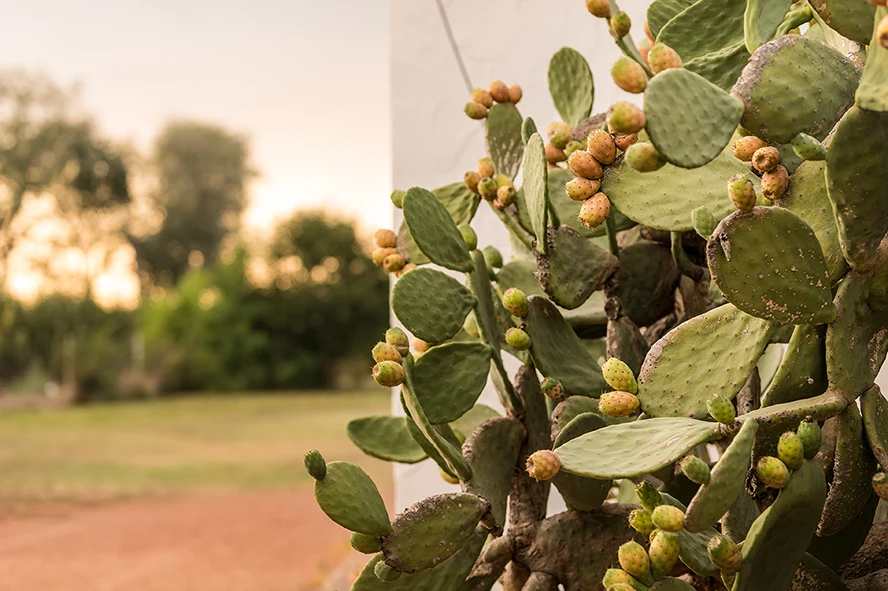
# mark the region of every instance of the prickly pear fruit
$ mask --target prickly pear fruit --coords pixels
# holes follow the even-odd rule
[[[601,185],[600,181],[587,179],[581,177],[577,177],[566,183],[565,188],[567,193],[570,198],[576,201],[583,201],[591,197],[599,191]]]
[[[493,98],[491,94],[486,90],[482,88],[475,88],[471,94],[471,98],[473,102],[479,103],[488,108],[490,108],[493,104]]]
[[[608,126],[613,133],[628,134],[633,134],[637,133],[643,129],[646,123],[645,115],[642,109],[631,103],[625,102],[618,102],[609,109],[607,118]]]
[[[716,221],[710,210],[706,206],[702,206],[695,209],[692,213],[692,223],[696,232],[705,239],[709,240],[717,225]]]
[[[450,474],[442,468],[439,467],[439,473],[444,481],[450,484],[459,484],[460,480],[456,477]]]
[[[820,161],[826,159],[826,148],[815,138],[806,134],[800,133],[791,141],[794,152],[801,158],[805,160]]]
[[[399,253],[395,252],[395,253],[390,254],[384,258],[382,266],[384,270],[390,273],[395,273],[401,270],[407,263],[406,259]]]
[[[392,361],[383,361],[374,366],[372,372],[373,379],[382,386],[387,387],[395,387],[400,385],[404,382],[405,376],[404,370],[400,363]]]
[[[406,195],[406,192],[401,190],[393,190],[390,196],[390,200],[396,208],[401,209],[403,205],[403,200]]]
[[[514,316],[520,318],[525,318],[529,310],[529,302],[525,293],[521,290],[517,288],[509,288],[503,295],[503,304],[507,311]]]
[[[618,558],[621,568],[642,583],[646,585],[652,585],[654,581],[651,573],[649,557],[644,547],[634,541],[630,541],[620,546],[618,553]]]
[[[403,358],[397,348],[385,342],[378,342],[371,351],[371,354],[375,362],[390,361],[394,361],[400,363]]]
[[[558,148],[550,143],[545,144],[545,157],[548,164],[553,165],[566,160],[567,156],[563,150]]]
[[[638,141],[638,137],[637,133],[626,134],[624,133],[616,133],[613,137],[617,148],[622,151],[626,152],[630,146],[634,145]]]
[[[655,528],[649,511],[645,509],[635,509],[630,514],[628,520],[631,527],[641,534],[648,535],[653,532]]]
[[[736,411],[732,402],[723,396],[713,394],[707,401],[707,408],[712,418],[720,423],[729,424],[735,420],[736,416]]]
[[[592,180],[599,180],[602,176],[603,170],[601,165],[588,150],[579,150],[572,153],[568,160],[568,164],[571,170],[576,174],[581,177]]]
[[[616,85],[624,91],[632,93],[643,93],[646,86],[647,80],[647,75],[641,65],[633,59],[625,56],[623,56],[616,61],[611,69],[611,75]]]
[[[607,384],[616,390],[624,391],[633,394],[637,394],[638,388],[636,379],[630,367],[618,358],[610,357],[602,366],[602,374]]]
[[[477,168],[477,172],[481,175],[482,178],[490,178],[494,177],[495,173],[495,167],[493,162],[491,158],[487,157],[484,157],[478,160]]]
[[[322,480],[325,478],[327,470],[325,460],[318,450],[311,450],[304,455],[304,464],[306,469],[310,476],[316,480]]]
[[[529,456],[526,463],[526,468],[529,475],[533,478],[539,481],[549,480],[555,477],[560,470],[561,466],[561,462],[556,453],[550,450],[539,450]]]
[[[665,160],[655,147],[650,142],[641,142],[630,146],[626,153],[626,161],[631,168],[640,172],[653,172],[660,169],[666,164]]]
[[[464,183],[467,188],[474,193],[478,194],[478,185],[482,178],[478,172],[474,171],[467,171],[464,176]]]
[[[604,193],[599,192],[583,202],[579,213],[578,218],[586,227],[593,228],[602,224],[606,219],[610,210],[610,202]]]
[[[635,487],[635,493],[643,507],[647,510],[651,512],[657,507],[662,505],[662,499],[658,490],[650,483],[646,481],[643,481]]]
[[[472,101],[466,103],[464,110],[465,114],[471,119],[476,120],[480,120],[486,118],[488,114],[488,108],[480,103]]]
[[[610,15],[610,5],[608,0],[587,0],[586,3],[587,10],[594,16],[601,18],[608,18]]]
[[[759,459],[756,465],[755,470],[760,479],[766,486],[777,489],[782,489],[789,483],[790,475],[788,468],[780,459],[770,456],[764,456]]]
[[[887,15],[881,19],[877,26],[876,33],[876,37],[878,38],[880,45],[884,48],[888,49],[888,15]]]
[[[683,529],[684,512],[677,508],[669,505],[659,505],[652,512],[652,520],[655,527],[661,530],[669,532],[676,532]]]
[[[736,208],[741,211],[750,211],[755,205],[756,199],[755,188],[752,182],[742,174],[737,173],[728,179],[728,194],[730,199]]]
[[[708,483],[711,477],[711,473],[709,465],[699,457],[693,455],[689,455],[682,459],[680,463],[680,468],[685,476],[692,482],[702,485]]]
[[[646,37],[641,39],[636,43],[636,47],[643,61],[649,65],[649,59],[648,61],[649,52],[652,46],[652,43],[649,38]]]
[[[380,581],[391,582],[400,579],[401,573],[382,561],[379,561],[374,567],[374,573]]]
[[[374,240],[377,247],[382,248],[393,248],[396,246],[397,236],[392,230],[386,229],[378,229],[374,236]]]
[[[747,135],[736,140],[732,148],[734,156],[738,159],[745,162],[751,161],[754,154],[757,150],[764,148],[768,146],[767,142],[753,135]]]
[[[621,569],[614,569],[612,568],[607,570],[602,580],[602,584],[604,588],[609,590],[611,587],[619,585],[627,586],[636,591],[646,591],[647,587],[635,579],[632,575]]]
[[[495,247],[487,246],[482,251],[487,268],[501,268],[503,265],[503,259],[501,254]]]
[[[412,341],[412,346],[415,351],[419,353],[427,352],[430,346],[429,343],[421,339],[415,338]]]
[[[728,538],[724,536],[719,535],[714,537],[708,542],[707,551],[711,561],[717,567],[724,573],[735,573],[739,571],[741,566],[741,554],[739,546]]]
[[[624,417],[632,414],[639,408],[639,401],[636,395],[629,392],[621,391],[615,391],[602,394],[599,400],[599,410],[604,414],[614,417]]]
[[[517,192],[513,186],[501,186],[497,189],[496,196],[496,203],[501,209],[509,206],[516,200]]]
[[[586,149],[586,145],[580,141],[574,140],[570,140],[567,144],[563,150],[568,159],[572,153],[576,151]]]
[[[652,572],[655,579],[660,579],[670,572],[677,562],[679,557],[680,545],[678,534],[659,530],[655,530],[650,539],[649,557]]]
[[[389,256],[393,254],[397,254],[397,250],[394,248],[375,248],[371,254],[371,258],[376,266],[382,266],[385,259]]]
[[[778,199],[784,194],[788,186],[789,175],[787,169],[781,165],[777,165],[772,171],[764,173],[761,180],[762,193],[764,197],[771,201]]]
[[[571,140],[571,132],[561,129],[557,129],[554,133],[549,139],[551,144],[558,148],[563,150]]]
[[[551,399],[557,402],[564,400],[565,396],[565,392],[562,383],[557,379],[550,377],[546,377],[541,381],[540,386],[542,392]]]
[[[509,102],[515,104],[519,103],[523,96],[523,91],[521,87],[517,84],[508,84],[509,98]]]
[[[760,172],[765,173],[774,170],[780,163],[780,154],[776,147],[767,146],[758,149],[754,153],[751,161],[754,168]]]
[[[395,347],[402,356],[406,356],[409,351],[409,339],[404,331],[397,327],[392,327],[387,330],[385,334],[385,342]]]
[[[505,342],[513,348],[519,351],[528,350],[531,344],[530,336],[523,330],[519,328],[508,328],[505,334]]]
[[[473,337],[478,338],[480,337],[480,331],[477,319],[474,314],[474,312],[470,312],[465,321],[463,325],[463,328],[467,333]]]
[[[490,201],[496,198],[498,189],[493,178],[487,177],[483,177],[477,186],[479,194],[486,200]]]
[[[398,278],[402,277],[405,274],[417,268],[417,265],[412,263],[407,263],[402,269],[395,274]]]
[[[872,479],[872,487],[879,498],[883,500],[888,500],[888,475],[884,472],[877,472]]]
[[[572,134],[573,128],[569,124],[559,121],[555,121],[550,123],[547,127],[546,132],[546,136],[551,142],[551,138],[558,132],[562,132],[568,135]]]
[[[662,43],[655,43],[648,52],[648,63],[651,69],[655,74],[671,68],[681,68],[683,64],[679,54],[672,48]]]
[[[514,184],[509,176],[501,173],[493,177],[495,182],[498,189],[504,187],[514,188]]]
[[[807,419],[798,426],[797,433],[803,445],[804,451],[804,457],[807,459],[812,459],[816,456],[820,449],[822,440],[821,428],[817,422],[810,419]]]
[[[798,435],[795,432],[789,431],[782,434],[779,439],[777,448],[778,458],[791,470],[798,470],[802,465],[804,458],[804,446]]]
[[[613,163],[616,157],[616,145],[612,136],[602,129],[595,129],[589,133],[586,139],[587,151],[599,162],[604,165],[609,165]]]
[[[494,101],[501,103],[510,102],[510,96],[508,87],[502,80],[497,80],[490,83],[488,90]]]
[[[468,223],[463,223],[458,225],[459,230],[465,243],[470,250],[473,250],[477,247],[478,239],[477,235],[472,227]]]
[[[615,38],[620,39],[625,36],[628,35],[631,29],[631,19],[627,13],[623,11],[620,11],[612,15],[610,22],[610,28]]]
[[[373,536],[356,532],[351,535],[350,544],[354,550],[366,554],[374,554],[382,550],[382,540],[377,536]]]

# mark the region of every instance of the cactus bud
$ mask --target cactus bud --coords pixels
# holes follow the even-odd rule
[[[766,486],[777,489],[782,489],[789,483],[790,475],[788,468],[780,459],[770,456],[764,456],[759,459],[756,465],[755,470],[759,478]]]
[[[646,585],[652,585],[654,581],[651,573],[649,557],[645,549],[641,545],[634,541],[630,541],[620,546],[618,553],[618,558],[621,568],[634,577],[642,583]]]
[[[755,207],[756,199],[755,188],[752,182],[745,175],[738,173],[728,179],[728,196],[736,208],[741,211],[749,211]]]
[[[654,531],[655,527],[654,527],[650,511],[643,509],[635,509],[630,514],[628,520],[630,526],[638,532],[644,535],[648,535]]]
[[[880,45],[884,48],[888,49],[888,15],[887,15],[881,19],[877,26],[876,31],[876,37],[878,38]]]
[[[396,208],[401,209],[403,205],[403,200],[406,195],[406,192],[401,190],[395,190],[390,194],[390,199],[393,204]]]
[[[738,159],[745,162],[751,161],[755,152],[762,148],[768,147],[768,144],[763,140],[753,135],[747,135],[736,140],[732,148],[734,156]]]
[[[386,387],[395,387],[400,385],[404,382],[405,376],[404,370],[400,363],[392,361],[382,361],[374,366],[372,372],[373,379],[380,385]]]
[[[608,0],[587,0],[586,3],[587,10],[594,16],[600,18],[607,18],[611,15],[610,5]]]
[[[567,156],[564,151],[558,148],[550,143],[545,144],[545,157],[548,164],[553,165],[566,160]]]
[[[561,462],[556,453],[550,450],[539,450],[528,457],[526,464],[526,468],[529,475],[533,478],[539,481],[549,480],[555,477],[560,470],[561,466]]]
[[[629,34],[631,27],[631,19],[627,13],[623,11],[619,11],[612,16],[610,20],[610,28],[615,38],[620,39]]]
[[[679,557],[680,545],[679,539],[676,533],[657,530],[651,535],[649,553],[651,568],[654,577],[657,579],[661,578],[670,572],[677,562]]]
[[[562,383],[557,379],[550,377],[546,377],[541,381],[540,386],[541,391],[549,398],[557,402],[563,401],[565,397],[565,392]]]
[[[531,342],[529,335],[523,330],[519,328],[508,328],[505,334],[505,342],[513,348],[519,351],[523,351],[529,349]]]
[[[599,162],[605,165],[609,165],[613,163],[616,157],[616,145],[612,136],[602,129],[594,129],[587,137],[586,143],[588,152]]]
[[[566,131],[562,129],[557,129],[549,139],[552,145],[558,148],[563,150],[571,139],[571,130]]]
[[[465,113],[470,119],[477,120],[485,119],[488,114],[488,108],[480,103],[471,101],[466,103],[464,110]]]
[[[616,390],[624,391],[633,394],[637,394],[638,388],[636,379],[630,367],[618,358],[612,357],[606,361],[602,367],[602,374],[607,384]]]
[[[567,194],[572,200],[579,201],[583,201],[593,196],[599,191],[601,184],[599,180],[591,180],[580,177],[577,177],[566,183],[565,188]]]
[[[782,434],[778,442],[777,450],[778,458],[791,470],[798,470],[802,465],[804,457],[804,446],[798,435],[795,432],[789,431]]]
[[[486,90],[482,88],[476,88],[471,92],[471,97],[472,101],[476,102],[481,104],[487,108],[490,108],[493,104],[493,98],[490,93]]]
[[[501,209],[509,206],[516,200],[517,193],[514,187],[510,186],[501,186],[497,189],[496,196],[496,201],[500,208]]]
[[[446,482],[450,484],[460,484],[459,478],[452,475],[442,468],[439,467],[439,473],[442,479]]]
[[[478,185],[482,178],[478,172],[474,171],[467,171],[464,176],[464,184],[471,192],[475,193],[479,193]]]
[[[707,399],[707,408],[712,418],[720,423],[725,424],[733,423],[736,417],[736,410],[732,402],[723,396],[714,394]]]
[[[400,579],[401,573],[382,561],[379,561],[374,567],[374,573],[379,580],[386,582],[391,582]]]
[[[487,246],[482,251],[487,268],[501,268],[503,265],[503,259],[501,253],[495,248],[491,246]]]
[[[683,529],[684,512],[677,508],[669,505],[659,505],[652,512],[652,520],[655,527],[661,530],[669,532],[677,532]]]
[[[517,84],[508,84],[509,98],[509,102],[515,104],[519,103],[523,96],[523,91],[521,87]]]
[[[650,142],[641,142],[630,146],[626,153],[626,161],[631,168],[640,172],[653,172],[660,169],[666,164],[665,160],[655,147]]]
[[[616,85],[624,91],[637,94],[644,92],[647,82],[647,75],[641,65],[633,59],[625,56],[623,56],[614,63],[611,69],[611,75]]]
[[[804,160],[821,161],[826,159],[826,149],[816,138],[800,132],[792,141],[792,145],[793,149],[798,156]]]
[[[366,535],[355,531],[351,536],[350,543],[353,549],[361,553],[368,554],[374,554],[381,551],[382,547],[382,540],[377,536]]]
[[[691,482],[702,485],[710,482],[711,474],[709,465],[699,457],[693,455],[689,455],[682,459],[680,463],[680,468],[682,472]]]
[[[781,197],[785,192],[788,186],[789,177],[787,169],[782,165],[777,165],[772,171],[764,173],[761,180],[762,193],[765,198],[772,202]]]
[[[618,133],[613,136],[616,147],[621,151],[626,152],[630,146],[634,145],[638,141],[638,137],[637,133],[628,134]]]
[[[608,125],[611,131],[615,133],[626,134],[635,134],[642,130],[645,126],[646,122],[645,115],[642,109],[631,103],[625,102],[618,102],[609,109],[607,119]]]
[[[412,341],[412,346],[414,350],[418,353],[425,353],[430,347],[429,343],[423,340],[415,337]]]
[[[610,210],[610,202],[604,193],[599,192],[583,202],[579,213],[578,218],[584,226],[591,228],[601,225],[606,219]]]
[[[741,565],[741,553],[738,545],[726,537],[721,535],[713,537],[709,542],[707,547],[707,551],[711,561],[717,567],[723,572],[729,574],[739,572]]]
[[[705,206],[701,206],[692,211],[692,223],[697,233],[703,238],[707,240],[710,238],[717,225],[715,218],[709,209]]]
[[[529,311],[529,302],[525,293],[521,290],[517,288],[508,288],[502,297],[503,304],[507,311],[512,315],[519,318],[525,318]]]
[[[568,164],[571,170],[580,177],[592,180],[596,180],[602,178],[603,170],[601,164],[597,161],[589,151],[583,150],[579,150],[572,153],[568,160]]]
[[[495,174],[495,167],[493,161],[489,157],[485,157],[478,160],[477,167],[477,171],[482,178],[493,178]]]
[[[635,487],[635,493],[643,507],[647,510],[651,512],[658,506],[662,505],[662,499],[658,490],[650,483],[646,481],[643,481]]]
[[[602,394],[599,400],[599,410],[604,414],[614,417],[624,417],[633,414],[639,407],[639,400],[634,394],[623,391],[614,391]]]
[[[318,450],[311,450],[304,455],[304,464],[306,469],[310,476],[316,480],[322,480],[325,478],[327,470],[325,460]]]
[[[470,312],[467,317],[463,325],[463,329],[470,335],[475,338],[480,338],[480,329],[474,312]]]
[[[798,426],[797,433],[802,443],[804,450],[804,457],[807,459],[813,459],[820,450],[822,438],[821,429],[818,423],[810,419],[807,419]]]
[[[621,569],[609,568],[606,572],[602,580],[602,584],[606,590],[610,591],[610,589],[615,587],[619,589],[621,585],[623,589],[627,588],[637,591],[645,591],[646,587],[627,572]]]
[[[469,250],[473,250],[477,247],[478,239],[477,235],[471,226],[466,223],[458,224],[458,228],[462,236],[463,240],[469,249]]]
[[[478,183],[478,193],[486,200],[490,201],[496,198],[498,189],[493,178],[485,177]]]
[[[679,54],[672,48],[662,43],[655,43],[648,52],[648,62],[651,69],[655,74],[671,68],[681,68],[683,64]]]
[[[392,230],[386,229],[378,229],[374,236],[374,240],[377,247],[382,248],[393,248],[396,246],[397,236]]]
[[[371,254],[371,258],[375,265],[382,266],[386,258],[391,255],[396,254],[398,251],[394,248],[375,248]]]
[[[385,334],[385,342],[395,347],[402,356],[406,356],[409,352],[409,340],[405,332],[401,329],[397,327],[392,327],[387,330]]]
[[[495,102],[500,103],[510,102],[510,95],[508,87],[502,80],[497,80],[490,83],[488,90]]]
[[[775,147],[767,146],[758,149],[754,152],[751,160],[753,168],[763,173],[773,171],[781,162],[779,151]]]
[[[880,499],[888,501],[888,475],[884,472],[877,472],[872,479],[872,486],[874,491]]]
[[[402,356],[396,347],[384,342],[378,342],[371,351],[371,355],[376,363],[384,361],[392,361],[400,363],[402,359]]]

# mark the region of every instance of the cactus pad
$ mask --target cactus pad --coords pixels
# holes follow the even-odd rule
[[[657,36],[657,41],[665,44],[677,51],[684,61],[714,52],[743,40],[743,21],[746,4],[745,0],[699,0],[677,15],[662,28]],[[708,31],[706,35],[699,34],[704,30]]]
[[[405,417],[381,416],[373,416],[352,420],[347,427],[347,433],[352,442],[366,454],[383,460],[409,464],[420,462],[428,457],[421,447],[415,442],[407,428]]]
[[[873,16],[875,8],[871,3],[854,0],[814,0],[809,3],[818,13],[826,24],[843,36],[861,44],[869,43],[872,30]]]
[[[621,247],[619,262],[620,268],[616,276],[623,313],[638,326],[647,326],[673,311],[674,304],[670,296],[678,285],[680,274],[668,246],[650,241],[641,241]]]
[[[488,503],[475,495],[463,493],[455,493],[431,496],[413,505],[397,516],[391,525],[391,532],[383,538],[383,554],[387,564],[400,572],[413,573],[434,567],[454,554],[468,542],[480,520],[489,510]]]
[[[611,480],[601,480],[583,477],[560,471],[552,481],[570,508],[579,511],[589,511],[599,508],[606,498],[612,485]],[[586,412],[577,416],[561,429],[555,440],[554,446],[556,447],[580,436],[606,426],[605,422],[601,416],[593,412]]]
[[[459,282],[443,273],[432,269],[418,268],[406,274],[397,281],[392,291],[392,307],[397,317],[409,331],[422,340],[432,343],[443,342],[453,337],[462,327],[466,317],[476,303],[476,298]]]
[[[374,482],[359,466],[346,462],[329,462],[327,466],[327,473],[324,479],[315,481],[314,491],[317,502],[326,515],[334,522],[350,530],[371,536],[385,536],[391,532],[388,516],[383,500]]]
[[[524,148],[522,140],[522,131],[523,121],[521,115],[515,105],[511,103],[500,103],[492,106],[488,114],[485,125],[487,149],[497,174],[506,174],[509,178],[514,179],[520,167]]]
[[[522,187],[525,202],[530,220],[530,227],[537,238],[535,248],[540,254],[545,254],[548,249],[546,238],[549,205],[548,194],[547,165],[543,140],[539,134],[534,134],[529,138],[524,157],[524,170],[523,175],[524,183]]]
[[[452,429],[462,441],[469,438],[481,424],[490,419],[500,417],[500,414],[488,406],[481,404],[477,404],[458,419],[449,424]]]
[[[712,538],[718,534],[714,529],[708,528],[696,533],[683,529],[677,532],[680,543],[679,558],[690,569],[700,576],[714,576],[719,572],[708,556],[707,545]],[[662,503],[679,508],[683,513],[687,510],[683,503],[666,493],[661,493]]]
[[[656,38],[663,26],[688,7],[694,4],[694,0],[654,0],[647,8],[646,15],[649,29],[652,35]]]
[[[537,268],[536,264],[532,260],[524,258],[516,258],[505,264],[496,275],[496,282],[500,289],[504,292],[510,288],[516,288],[521,290],[527,295],[544,295],[544,292],[535,275]]]
[[[551,415],[551,437],[554,441],[560,432],[575,418],[586,413],[600,414],[598,407],[598,399],[585,396],[570,396],[556,406]]]
[[[688,583],[680,579],[668,577],[656,582],[655,582],[653,586],[649,587],[649,591],[693,591],[695,588]]]
[[[819,324],[830,322],[835,318],[836,310],[833,303],[827,267],[820,245],[813,231],[801,218],[786,210],[774,207],[757,207],[749,212],[737,212],[721,221],[707,245],[707,260],[713,280],[728,301],[749,314],[780,323],[803,324]]]
[[[600,413],[601,412],[590,412],[592,411],[579,414],[561,428],[554,439],[553,447],[558,447],[571,440],[600,428],[607,426],[607,424]],[[592,400],[587,397],[586,400]]]
[[[430,422],[434,424],[448,423],[456,420],[472,408],[487,383],[492,349],[483,343],[473,342],[452,342],[433,347],[416,360],[412,369],[415,394]]]
[[[838,52],[817,40],[795,35],[787,35],[761,45],[751,57],[731,93],[745,104],[745,111],[740,124],[746,129],[767,141],[783,144],[788,143],[800,132],[819,138],[826,134],[852,104],[859,77],[858,67]]]
[[[792,3],[792,0],[749,0],[747,4],[744,19],[744,35],[746,48],[751,54],[764,43],[771,40],[777,31]]]
[[[861,400],[861,409],[866,436],[873,454],[881,466],[888,466],[888,402],[876,385],[864,394]]]
[[[432,192],[444,206],[456,224],[469,223],[473,218],[480,202],[480,196],[467,188],[464,182],[456,182],[432,190]],[[426,264],[430,261],[415,242],[407,223],[403,221],[398,233],[398,248],[410,262],[419,265]],[[403,207],[403,197],[407,194],[401,190],[400,207]]]
[[[634,477],[652,473],[678,460],[697,445],[720,438],[716,426],[711,423],[684,418],[659,418],[614,425],[586,434],[563,445],[555,450],[561,460],[563,471],[585,477],[603,479]]]
[[[563,121],[574,127],[591,113],[594,96],[594,84],[592,72],[585,58],[576,51],[570,48],[564,47],[554,54],[550,62],[548,72],[548,79],[549,89],[555,106]]]
[[[717,51],[696,57],[684,63],[686,69],[699,75],[726,91],[730,91],[748,61],[749,53],[746,49],[744,42],[740,40]]]
[[[538,133],[536,125],[534,121],[531,117],[527,117],[523,122],[521,130],[522,142],[526,145],[531,137],[534,133]]]
[[[556,304],[569,310],[577,308],[584,303],[593,292],[601,289],[608,278],[616,272],[619,266],[619,259],[568,227],[563,226],[549,231],[549,253],[538,257],[539,270],[537,275],[544,290]]]
[[[455,222],[445,207],[431,191],[415,187],[408,190],[403,202],[404,217],[414,239],[422,251],[432,262],[452,270],[467,272],[473,268],[468,248]]]
[[[714,393],[730,399],[742,388],[767,344],[772,326],[770,322],[753,317],[727,304],[684,322],[655,343],[647,355],[639,376],[639,398],[644,412],[653,417],[676,416],[703,418],[708,416],[706,401]]]
[[[721,520],[721,529],[723,533],[736,543],[740,543],[745,539],[748,532],[754,522],[761,513],[755,501],[744,491],[736,497],[734,503]]]
[[[743,112],[743,104],[720,88],[699,75],[683,68],[673,68],[659,73],[649,83],[645,92],[644,110],[647,122],[646,129],[652,142],[663,157],[671,164],[685,168],[696,168],[704,165],[716,158],[729,143]]]
[[[856,95],[856,105],[864,110],[884,112],[888,110],[888,49],[882,47],[878,39],[878,24],[888,13],[888,8],[879,6],[876,10],[874,33],[867,52],[867,60]]]
[[[823,392],[827,388],[825,350],[825,326],[800,325],[795,327],[783,359],[768,389],[762,399],[762,406],[769,406],[813,397]]]

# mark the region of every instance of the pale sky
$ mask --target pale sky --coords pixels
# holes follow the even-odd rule
[[[250,136],[254,165],[262,174],[252,187],[252,203],[245,218],[248,226],[265,227],[275,218],[302,207],[322,207],[358,219],[366,231],[389,225],[390,145],[388,94],[388,13],[386,0],[0,0],[0,67],[43,71],[61,84],[81,82],[83,103],[109,137],[132,141],[145,154],[161,126],[170,118],[194,118],[218,123]]]

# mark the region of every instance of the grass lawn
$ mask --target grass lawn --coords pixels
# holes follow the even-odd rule
[[[30,501],[54,500],[79,501],[211,490],[250,490],[310,485],[310,480],[302,466],[302,454],[310,448],[319,448],[328,460],[348,460],[363,466],[383,489],[392,486],[389,464],[367,457],[348,440],[344,429],[351,418],[375,414],[388,414],[391,403],[388,391],[348,393],[318,392],[283,394],[204,395],[144,402],[107,404],[56,410],[23,410],[0,413],[0,499]]]

